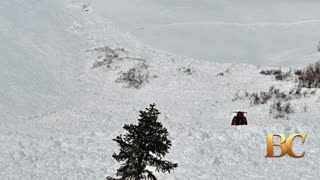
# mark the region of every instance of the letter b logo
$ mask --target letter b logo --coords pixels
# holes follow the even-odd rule
[[[285,136],[281,134],[268,134],[267,137],[267,155],[264,157],[270,157],[275,158],[282,157],[286,154],[293,158],[300,158],[304,157],[305,153],[303,151],[302,155],[299,156],[294,153],[292,149],[292,141],[297,137],[301,137],[302,139],[302,143],[304,143],[306,138],[306,134],[296,134],[289,136],[287,140]],[[278,146],[281,150],[281,151],[280,155],[274,155],[273,148],[274,146]],[[280,138],[280,142],[278,144],[274,144],[273,139],[274,135],[275,136]]]

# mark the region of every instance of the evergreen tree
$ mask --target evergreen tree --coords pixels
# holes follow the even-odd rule
[[[167,138],[169,134],[166,128],[159,122],[157,120],[160,113],[155,107],[155,104],[151,104],[149,108],[144,111],[140,111],[140,117],[137,125],[130,124],[126,124],[123,128],[127,131],[124,135],[119,135],[113,140],[119,144],[120,150],[119,154],[114,153],[113,158],[119,162],[123,162],[118,170],[116,174],[118,178],[107,177],[107,180],[157,180],[157,179],[150,170],[147,169],[147,167],[154,167],[156,171],[165,173],[177,168],[178,164],[162,159],[168,152],[171,146],[171,141]]]

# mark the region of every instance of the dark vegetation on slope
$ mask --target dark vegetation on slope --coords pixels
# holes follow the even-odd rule
[[[305,88],[320,88],[320,61],[317,62],[306,67],[302,69],[297,69],[294,71],[290,70],[284,73],[281,69],[277,69],[265,70],[260,71],[260,74],[266,75],[270,75],[274,76],[276,80],[290,80],[292,79],[296,81],[298,85],[298,87]]]
[[[156,78],[158,75],[152,75],[151,77],[149,70],[149,66],[146,59],[139,57],[134,57],[130,56],[128,51],[123,48],[115,48],[113,49],[107,46],[96,48],[91,51],[98,53],[98,57],[93,64],[92,68],[103,68],[107,71],[118,71],[118,76],[115,80],[115,82],[123,84],[123,87],[130,88],[140,88],[143,84],[148,83],[151,78]]]
[[[280,69],[273,69],[269,70],[264,70],[260,71],[260,74],[267,75],[272,75],[274,76],[276,80],[288,80],[291,76],[291,71],[285,72],[284,72]]]
[[[190,66],[184,66],[177,69],[179,71],[187,75],[192,75],[193,74],[195,70],[189,65]]]
[[[269,114],[274,118],[288,118],[288,115],[294,112],[294,108],[290,101],[294,99],[298,99],[304,97],[308,97],[316,94],[318,88],[320,88],[320,62],[318,62],[309,65],[303,69],[291,70],[285,72],[280,69],[274,69],[264,70],[260,71],[260,74],[274,76],[276,80],[283,81],[287,81],[291,80],[295,82],[295,86],[289,91],[282,91],[278,88],[271,86],[268,91],[264,91],[251,93],[246,92],[242,95],[236,94],[232,101],[244,99],[249,99],[251,105],[255,105],[266,104],[272,101],[269,110]]]
[[[319,61],[306,67],[305,69],[296,71],[296,75],[298,76],[298,83],[299,87],[312,88],[320,88],[320,63]]]

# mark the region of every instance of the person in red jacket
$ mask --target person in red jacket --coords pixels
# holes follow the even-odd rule
[[[245,112],[244,112],[238,111],[240,112],[236,112],[237,114],[232,120],[231,125],[237,125],[235,126],[240,125],[248,125],[248,122],[245,116],[244,115]]]

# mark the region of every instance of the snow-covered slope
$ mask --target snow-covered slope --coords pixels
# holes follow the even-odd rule
[[[306,62],[312,62],[312,56],[316,51],[316,46],[319,40],[319,33],[314,30],[320,28],[320,2],[313,0],[306,0],[302,1],[296,0],[270,0],[266,1],[246,0],[172,0],[111,0],[109,1],[93,1],[89,3],[95,9],[98,14],[110,19],[124,31],[132,33],[140,39],[152,46],[182,55],[186,55],[191,57],[200,58],[216,62],[226,62],[277,66],[291,64],[302,64]]]
[[[74,18],[66,13],[65,2],[61,1],[46,1],[42,2],[36,1],[22,1],[15,0],[0,2],[1,20],[1,32],[0,36],[2,40],[1,47],[0,76],[1,86],[0,90],[1,104],[1,112],[6,113],[2,116],[4,121],[9,117],[16,120],[21,117],[42,112],[49,109],[53,111],[55,109],[66,103],[70,104],[75,98],[69,95],[78,91],[77,84],[79,83],[76,81],[84,66],[85,61],[80,55],[81,47],[85,47],[86,42],[82,41],[80,37],[71,32],[66,31],[72,23]]]
[[[295,114],[291,115],[289,120],[274,119],[269,116],[269,105],[251,106],[248,100],[231,101],[236,93],[244,91],[255,92],[268,89],[272,85],[287,90],[295,85],[293,81],[276,81],[269,76],[260,75],[259,70],[264,69],[253,65],[218,63],[178,56],[146,46],[128,33],[121,33],[109,20],[101,17],[94,8],[83,6],[89,4],[93,6],[103,2],[97,1],[89,2],[67,1],[35,1],[25,2],[17,1],[0,2],[2,27],[0,37],[5,40],[1,44],[2,49],[0,65],[1,71],[1,96],[0,111],[3,115],[0,125],[0,179],[103,179],[107,175],[113,175],[119,164],[110,157],[118,149],[112,138],[123,132],[122,126],[127,123],[135,123],[139,111],[155,101],[161,113],[161,121],[168,128],[173,145],[167,158],[179,163],[179,168],[170,174],[159,174],[160,179],[192,180],[197,179],[318,179],[320,140],[317,122],[319,107],[318,95],[292,101],[295,106]],[[281,133],[288,135],[295,133],[308,133],[307,141],[303,147],[294,147],[297,152],[306,151],[306,157],[302,159],[293,159],[286,157],[279,159],[266,159],[266,133]],[[144,83],[140,89],[124,88],[124,84],[115,82],[121,72],[140,64],[142,58],[150,75],[149,83]],[[111,69],[101,66],[92,69],[94,62],[102,55],[94,49],[107,46],[114,49],[123,47],[126,51],[120,57],[129,57],[115,62]],[[249,127],[230,127],[231,112],[237,109],[244,109],[248,111]],[[192,68],[191,75],[183,71],[187,68]],[[309,110],[305,113],[304,106]]]

